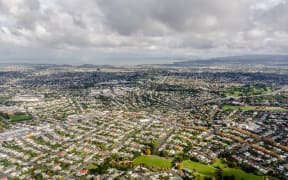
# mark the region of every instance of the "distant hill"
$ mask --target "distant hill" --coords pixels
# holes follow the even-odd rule
[[[198,66],[207,65],[226,64],[231,64],[254,65],[260,64],[267,65],[284,65],[288,66],[288,55],[247,55],[243,56],[236,56],[220,57],[208,59],[196,60],[190,60],[178,62],[176,62],[172,65],[181,66]]]

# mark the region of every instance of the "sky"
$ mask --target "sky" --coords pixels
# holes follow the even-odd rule
[[[235,55],[260,54],[284,54],[288,52],[288,0],[0,0],[0,63],[46,63],[69,64],[137,64],[166,63],[181,60]]]

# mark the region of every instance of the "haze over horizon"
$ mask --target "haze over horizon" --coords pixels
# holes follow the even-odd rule
[[[48,1],[40,0],[0,0],[0,63],[40,63],[73,64],[136,64],[171,63],[178,59],[189,59],[254,54],[287,54],[288,42],[288,0],[236,0],[232,1],[226,0],[163,0],[159,1],[153,0],[138,1],[132,0],[88,0],[84,2],[79,0],[52,0]]]

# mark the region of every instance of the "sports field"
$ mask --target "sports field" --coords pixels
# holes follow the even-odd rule
[[[21,121],[30,120],[32,119],[32,116],[29,114],[18,114],[20,115],[15,114],[13,115],[9,115],[9,120],[13,122]]]
[[[142,155],[144,156],[140,156],[135,159],[134,159],[133,163],[136,165],[143,164],[149,167],[162,168],[170,168],[172,166],[171,161],[171,160],[159,157],[160,156],[148,155]]]

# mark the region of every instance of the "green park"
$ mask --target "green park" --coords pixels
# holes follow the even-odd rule
[[[158,156],[150,155],[142,155],[144,156],[140,156],[135,159],[134,159],[133,163],[136,165],[144,165],[148,167],[157,168],[162,168],[166,169],[171,167],[172,165],[172,161],[168,159],[162,158]]]
[[[182,162],[183,168],[187,170],[196,176],[200,177],[200,179],[204,179],[206,177],[211,177],[209,178],[215,177],[219,175],[222,177],[233,177],[237,180],[262,180],[266,179],[262,176],[259,176],[251,173],[247,173],[241,169],[239,168],[229,168],[227,164],[222,160],[221,159],[217,159],[213,164],[204,164],[202,163],[189,160],[186,160]]]

